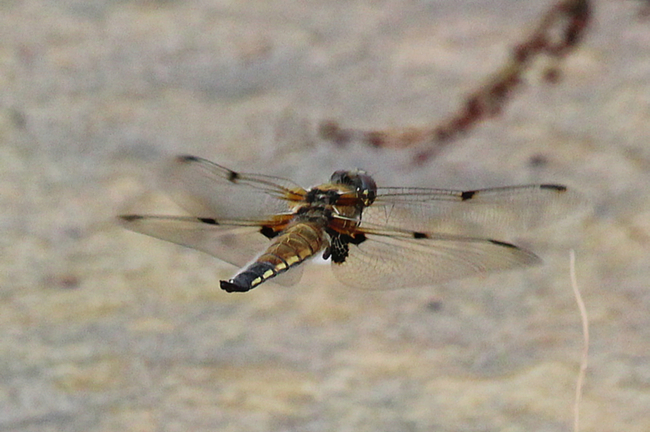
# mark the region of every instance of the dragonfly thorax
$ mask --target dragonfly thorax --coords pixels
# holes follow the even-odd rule
[[[327,189],[321,187],[317,188],[313,188],[308,190],[304,198],[305,203],[315,208],[318,207],[322,207],[331,206],[336,204],[343,191],[338,188],[334,187]]]
[[[294,214],[294,221],[304,222],[308,222],[324,227],[328,225],[332,216],[332,211],[331,206],[327,206],[323,205],[319,206],[311,205],[304,205],[295,209]]]
[[[377,187],[374,179],[363,170],[356,169],[351,171],[341,170],[337,171],[332,174],[330,181],[333,184],[338,184],[348,186],[353,188],[362,204],[367,207],[373,203],[376,197],[377,191]]]

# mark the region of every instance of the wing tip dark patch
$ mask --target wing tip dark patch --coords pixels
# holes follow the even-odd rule
[[[498,240],[488,239],[489,242],[496,245],[509,248],[516,249],[520,249],[519,247],[511,243],[500,241]]]
[[[540,189],[552,190],[558,192],[565,192],[567,191],[567,187],[563,185],[553,184],[542,184],[541,186],[540,184]]]
[[[424,239],[429,238],[429,235],[427,233],[419,232],[413,232],[412,234],[414,239]]]
[[[488,239],[488,241],[493,244],[502,247],[508,248],[513,250],[517,252],[518,260],[519,264],[528,265],[537,265],[543,262],[541,258],[536,255],[517,246],[513,244],[497,240]]]
[[[234,171],[230,170],[229,170],[227,179],[229,182],[236,183],[239,178],[240,178],[240,174]]]
[[[460,196],[462,201],[470,200],[471,199],[475,196],[478,191],[474,190],[470,191],[463,191]]]
[[[126,215],[121,215],[117,216],[118,220],[125,222],[133,222],[138,220],[142,220],[144,217],[140,215],[132,214],[128,214]]]
[[[196,162],[200,160],[198,157],[190,155],[179,155],[175,158],[178,162],[183,163]]]
[[[213,225],[219,225],[219,223],[216,219],[212,218],[198,218],[199,221],[206,224]]]

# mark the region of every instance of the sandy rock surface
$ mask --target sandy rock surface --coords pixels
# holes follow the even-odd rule
[[[582,344],[580,320],[569,282],[568,249],[576,249],[578,277],[591,318],[591,354],[581,411],[584,432],[650,431],[650,22],[637,16],[641,2],[595,1],[595,16],[585,42],[566,60],[562,82],[548,87],[535,73],[500,118],[484,123],[423,166],[412,165],[413,151],[380,152],[358,144],[342,149],[317,138],[318,121],[333,118],[346,126],[370,129],[428,124],[459,108],[463,96],[503,64],[514,42],[521,39],[552,2],[527,0],[341,1],[8,0],[0,2],[0,194],[0,428],[4,431],[356,431],[568,431],[572,427],[574,390]],[[592,200],[584,216],[514,240],[545,258],[542,267],[416,289],[365,292],[343,289],[325,265],[311,265],[295,288],[265,285],[246,294],[226,294],[217,284],[236,270],[210,256],[126,231],[115,224],[114,215],[154,184],[153,170],[161,157],[178,153],[199,155],[238,170],[284,175],[306,186],[325,181],[335,169],[364,167],[383,185],[471,188],[543,182],[565,183]]]

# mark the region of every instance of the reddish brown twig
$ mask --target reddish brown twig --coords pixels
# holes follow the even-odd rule
[[[530,66],[535,57],[544,54],[554,60],[554,66],[548,68],[544,73],[545,80],[550,83],[556,83],[560,79],[559,62],[580,42],[591,17],[591,5],[589,0],[562,0],[553,6],[542,18],[539,24],[527,39],[515,46],[507,64],[475,91],[468,95],[460,111],[452,115],[447,119],[430,127],[377,131],[366,131],[342,128],[336,121],[326,121],[321,123],[319,132],[322,137],[339,145],[344,145],[352,141],[359,141],[378,148],[403,148],[421,144],[423,149],[416,157],[416,161],[423,162],[438,152],[453,139],[483,120],[499,115],[514,91],[523,81],[523,74]]]
[[[639,9],[638,13],[639,17],[645,19],[649,17],[650,17],[650,1],[646,0],[641,0],[642,4]]]

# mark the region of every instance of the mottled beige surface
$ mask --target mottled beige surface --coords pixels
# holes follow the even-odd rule
[[[638,3],[599,0],[591,32],[581,49],[567,60],[565,80],[553,88],[540,84],[537,74],[500,119],[484,124],[427,165],[409,166],[410,153],[381,153],[359,146],[342,151],[318,140],[314,133],[318,119],[338,119],[351,128],[417,125],[445,117],[468,91],[504,61],[512,44],[551,2],[503,0],[437,1],[207,1],[10,0],[0,2],[0,246],[0,428],[4,431],[510,431],[569,431],[572,423],[572,401],[581,348],[580,322],[568,279],[568,247],[577,248],[578,276],[592,320],[592,350],[582,409],[584,432],[650,431],[650,23],[636,17]],[[373,173],[380,184],[469,188],[536,182],[563,182],[582,191],[593,200],[592,215],[520,240],[547,260],[544,267],[416,290],[353,292],[340,289],[326,266],[313,265],[297,288],[263,286],[245,295],[227,295],[217,285],[234,270],[213,258],[123,230],[112,220],[118,210],[153,184],[149,170],[162,155],[191,153],[240,169],[287,175],[306,185],[325,180],[334,169],[361,166]],[[548,158],[548,165],[534,168],[528,161],[537,154]]]

